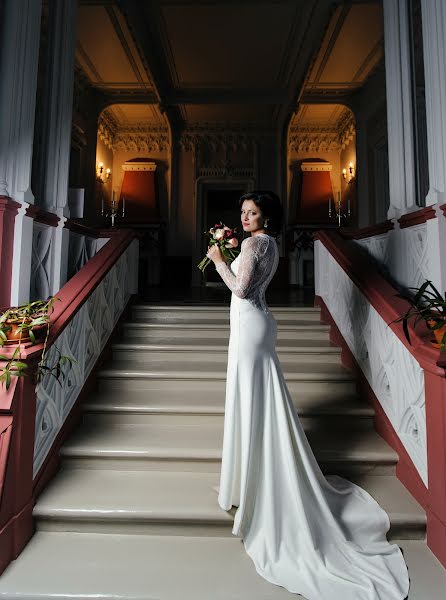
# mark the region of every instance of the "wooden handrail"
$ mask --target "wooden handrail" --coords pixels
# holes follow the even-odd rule
[[[103,246],[96,255],[91,258],[61,289],[57,294],[60,301],[55,303],[55,310],[51,317],[51,328],[47,346],[49,347],[65,328],[73,317],[80,309],[103,278],[130,244],[137,236],[132,230],[122,229],[112,235],[110,241]],[[21,359],[31,359],[40,354],[43,348],[43,341],[32,345],[29,341],[21,346]],[[12,356],[15,347],[3,347],[1,353],[6,356]]]

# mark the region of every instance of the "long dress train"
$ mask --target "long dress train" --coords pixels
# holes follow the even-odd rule
[[[270,582],[284,587],[291,592],[302,594],[308,600],[403,600],[408,596],[409,582],[406,564],[398,545],[387,542],[386,533],[390,526],[388,515],[365,489],[337,475],[323,476],[302,427],[285,381],[276,350],[277,324],[265,301],[265,291],[278,266],[278,249],[276,239],[266,234],[259,234],[243,240],[240,254],[230,266],[225,263],[217,263],[217,270],[232,292],[230,312],[230,335],[228,355],[223,451],[218,502],[224,511],[237,506],[232,533],[241,537],[258,573]]]

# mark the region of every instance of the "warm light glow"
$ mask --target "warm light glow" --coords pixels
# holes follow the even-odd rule
[[[342,171],[342,175],[344,179],[348,184],[355,180],[355,170],[354,163],[350,162],[348,169],[343,167]]]
[[[104,170],[104,166],[103,162],[101,162],[97,164],[96,170],[97,180],[102,183],[104,183],[103,174]],[[111,170],[112,169],[108,168],[105,171],[105,179],[109,179],[111,175]]]

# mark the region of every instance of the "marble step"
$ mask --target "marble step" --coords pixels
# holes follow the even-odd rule
[[[199,388],[179,389],[165,381],[165,387],[161,385],[150,390],[134,391],[125,395],[120,391],[98,392],[90,397],[82,406],[84,422],[91,421],[105,423],[110,422],[133,423],[200,424],[204,426],[218,421],[223,425],[224,415],[225,391],[221,386],[217,391],[211,386]],[[331,397],[322,397],[320,393],[307,392],[305,396],[300,395],[293,399],[302,424],[306,430],[317,428],[323,420],[332,426],[373,427],[374,410],[370,405],[366,404],[355,396],[337,395],[333,393]]]
[[[77,468],[85,468],[127,470],[144,470],[218,472],[220,468],[223,430],[220,423],[203,427],[199,425],[137,424],[108,423],[106,427],[99,427],[92,423],[86,423],[65,442],[60,453],[65,465]],[[388,475],[394,473],[397,455],[385,441],[372,429],[345,429],[321,426],[319,429],[307,431],[308,439],[323,471],[327,473],[336,473],[340,475],[356,473],[367,473],[377,475]]]
[[[38,499],[33,514],[37,521],[37,530],[109,533],[144,533],[156,535],[176,535],[231,536],[235,507],[228,512],[221,509],[217,502],[219,473],[198,473],[143,471],[122,471],[79,469],[63,469]],[[425,539],[426,516],[424,511],[395,477],[362,475],[355,477],[353,481],[368,491],[389,515],[391,526],[387,538]]]
[[[155,354],[162,356],[166,360],[180,361],[188,358],[201,363],[227,360],[228,350],[228,338],[222,339],[209,338],[186,340],[184,339],[160,337],[148,340],[135,338],[125,342],[119,342],[112,345],[113,357],[117,360],[129,360],[141,363],[145,362]],[[280,361],[291,361],[306,362],[319,361],[335,363],[340,363],[341,349],[332,345],[326,340],[319,340],[305,339],[303,340],[289,340],[287,344],[283,341],[276,347]]]
[[[100,402],[107,402],[107,397],[127,406],[134,402],[136,408],[147,405],[162,408],[173,404],[173,410],[178,406],[187,406],[188,410],[198,413],[205,407],[206,411],[219,412],[225,398],[226,381],[222,379],[217,381],[203,380],[196,381],[190,380],[163,379],[142,379],[141,385],[132,389],[123,387],[119,379],[99,380],[102,388],[89,397],[93,402],[97,398],[101,398]],[[346,406],[351,407],[355,405],[360,411],[365,407],[370,410],[370,405],[358,398],[354,385],[350,391],[326,381],[321,381],[311,389],[305,389],[304,382],[293,386],[287,385],[294,400],[294,404],[301,410],[316,410],[320,412],[325,410],[334,414]]]
[[[136,321],[141,321],[153,323],[177,323],[198,321],[202,322],[209,321],[218,321],[229,322],[229,305],[218,306],[200,305],[192,306],[176,305],[134,304],[132,307],[132,319]],[[285,323],[300,320],[310,321],[316,323],[320,323],[320,309],[311,307],[271,307],[270,311],[274,316],[278,323]]]
[[[121,336],[123,341],[138,338],[167,337],[191,340],[191,339],[216,337],[229,340],[229,324],[213,320],[205,321],[198,320],[181,323],[167,323],[163,324],[131,321],[122,321],[120,325]],[[317,323],[309,323],[305,320],[295,320],[291,323],[277,323],[277,340],[301,340],[305,339],[320,340],[328,340],[330,329],[328,325]]]
[[[137,380],[142,379],[159,379],[204,380],[211,381],[226,380],[227,368],[227,359],[216,360],[202,365],[198,363],[190,356],[182,360],[165,360],[161,355],[151,355],[143,365],[130,360],[122,361],[112,361],[109,366],[104,367],[97,372],[100,379],[108,378]],[[311,382],[328,381],[333,383],[340,382],[354,382],[351,372],[339,364],[315,362],[309,364],[292,361],[285,361],[280,364],[287,382]]]
[[[8,600],[88,600],[95,598],[118,600],[295,600],[304,598],[271,584],[258,575],[252,562],[239,539],[235,537],[207,537],[120,535],[40,531],[36,533],[17,560],[11,563],[0,579],[0,598]],[[408,566],[411,582],[409,600],[443,600],[446,586],[446,572],[422,540],[394,540],[402,549]]]

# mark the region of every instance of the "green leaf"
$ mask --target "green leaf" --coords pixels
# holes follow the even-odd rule
[[[408,342],[411,344],[410,336],[409,332],[408,325],[407,321],[403,321],[403,331]]]

